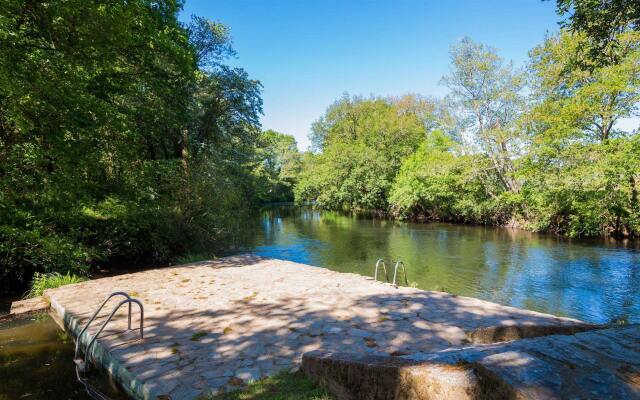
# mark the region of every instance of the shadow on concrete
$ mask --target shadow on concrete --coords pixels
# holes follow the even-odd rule
[[[133,332],[122,333],[127,321],[124,308],[99,340],[111,353],[125,364],[127,369],[155,395],[168,395],[174,399],[187,399],[242,388],[247,382],[299,367],[304,353],[320,350],[333,353],[349,353],[369,357],[391,357],[399,363],[406,363],[396,356],[424,356],[441,350],[469,345],[468,332],[478,328],[511,325],[531,326],[564,325],[563,320],[508,307],[480,307],[478,301],[436,292],[403,292],[349,297],[349,289],[344,287],[344,298],[337,291],[339,298],[316,298],[313,291],[336,283],[318,282],[317,287],[302,289],[298,293],[265,297],[261,295],[259,285],[251,289],[256,291],[231,301],[223,308],[198,309],[191,302],[206,300],[215,304],[216,299],[207,297],[206,293],[194,292],[191,299],[175,303],[175,308],[165,308],[162,289],[168,282],[157,282],[159,292],[149,291],[144,293],[146,312],[144,341]],[[217,283],[206,283],[206,269],[239,268],[257,264],[265,259],[248,255],[221,260],[197,263],[179,267],[176,271],[202,268],[203,288]],[[403,372],[392,372],[386,393],[361,399],[393,399],[394,386],[399,389],[408,378]],[[92,295],[99,299],[113,287],[100,287],[94,282]],[[122,276],[109,284],[126,289],[130,276]],[[481,377],[489,384],[479,386],[486,389],[498,381],[485,372]],[[596,373],[600,366],[585,364],[583,373]],[[76,317],[87,318],[92,308],[88,308]],[[484,399],[482,390],[471,398]],[[511,392],[504,390],[504,399],[511,399]],[[154,277],[153,271],[145,271],[150,280]]]

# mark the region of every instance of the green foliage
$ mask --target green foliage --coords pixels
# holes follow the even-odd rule
[[[301,168],[301,156],[297,148],[297,144],[293,136],[284,134],[272,130],[268,130],[263,132],[260,138],[256,155],[258,163],[254,171],[257,181],[256,187],[258,190],[257,198],[263,202],[289,202],[294,200],[293,187],[295,184]]]
[[[540,153],[529,157],[521,172],[526,182],[523,196],[526,201],[523,208],[530,228],[534,230],[550,231],[571,236],[596,236],[606,232],[616,235],[631,235],[640,233],[640,209],[637,186],[640,181],[640,136],[636,135],[629,139],[623,138],[613,139],[605,143],[576,144],[558,152]]]
[[[55,272],[49,273],[40,273],[36,272],[31,283],[31,286],[29,290],[25,295],[26,298],[30,298],[42,296],[45,290],[82,282],[86,280],[86,278],[80,276],[72,275],[68,273],[64,275]]]
[[[618,34],[630,30],[640,31],[640,3],[632,0],[557,0],[557,14],[567,16],[562,23],[564,27],[573,32],[581,32],[587,35],[589,39],[589,45],[583,49],[589,52],[589,58],[601,65],[617,64],[618,60],[615,51],[621,45],[617,40]]]
[[[500,190],[500,184],[493,174],[485,175],[479,174],[479,171],[490,170],[490,160],[480,155],[462,155],[458,152],[460,145],[443,135],[438,131],[434,131],[414,154],[405,161],[393,184],[390,200],[392,214],[396,217],[443,221],[490,224],[504,224],[510,219],[514,205],[507,192],[503,192],[496,196],[493,192]]]
[[[429,121],[433,107],[430,101],[410,96],[400,99],[362,98],[345,96],[330,107],[324,116],[313,125],[314,147],[323,149],[320,154],[304,156],[303,166],[295,192],[297,202],[315,200],[319,206],[330,208],[367,209],[384,209],[387,205],[387,199],[393,180],[399,169],[403,159],[417,147],[424,135],[426,121]]]
[[[396,214],[404,217],[409,213],[428,213],[429,219],[447,219],[452,218],[458,214],[455,205],[460,193],[465,187],[462,176],[464,166],[452,151],[456,143],[438,131],[433,131],[414,154],[410,155],[403,163],[391,189],[390,202]]]
[[[544,43],[531,51],[531,72],[536,103],[532,111],[531,121],[535,124],[533,130],[549,142],[572,144],[574,140],[601,141],[624,134],[616,129],[616,123],[622,119],[638,115],[638,104],[640,100],[640,32],[626,32],[618,35],[618,40],[622,45],[617,51],[619,61],[613,65],[597,66],[584,50],[589,45],[586,36],[580,33],[572,34],[562,30],[560,34],[547,38]]]
[[[639,116],[640,90],[640,36],[637,31],[623,29],[616,37],[615,57],[605,63],[593,58],[588,50],[594,43],[583,33],[562,31],[533,50],[528,71],[520,71],[503,62],[493,48],[465,39],[451,48],[451,73],[442,80],[451,90],[446,103],[451,108],[416,106],[401,112],[397,101],[377,99],[368,100],[344,98],[329,108],[326,114],[314,125],[311,137],[317,152],[303,156],[303,168],[295,191],[297,200],[314,200],[323,207],[390,211],[395,217],[520,226],[537,231],[548,231],[573,237],[602,235],[631,236],[640,235],[638,192],[640,180],[640,134],[620,129],[618,122],[626,118]]]
[[[136,0],[123,3],[99,3],[76,0],[61,3],[31,2],[8,0],[0,5],[0,261],[0,290],[26,283],[34,272],[86,273],[93,265],[108,262],[162,262],[187,253],[217,252],[235,243],[242,210],[248,210],[255,202],[254,178],[251,167],[260,133],[261,85],[241,69],[225,66],[225,59],[233,54],[227,27],[198,17],[186,26],[176,19],[182,3],[172,0]]]
[[[531,52],[535,102],[528,118],[534,133],[531,150],[524,159],[520,177],[525,183],[523,215],[531,229],[552,231],[571,236],[596,236],[604,233],[625,236],[639,233],[637,219],[638,213],[637,190],[640,153],[638,146],[638,135],[617,129],[617,124],[621,119],[637,116],[640,97],[640,36],[638,32],[625,32],[618,35],[617,42],[625,44],[616,51],[618,55],[616,64],[597,65],[583,49],[588,48],[587,38],[581,33],[562,32],[552,37]]]

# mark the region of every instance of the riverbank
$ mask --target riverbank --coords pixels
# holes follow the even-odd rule
[[[556,231],[548,230],[539,230],[529,229],[530,222],[513,218],[506,220],[506,222],[484,223],[469,221],[459,218],[438,217],[422,213],[412,213],[405,215],[400,215],[381,209],[340,209],[320,208],[310,202],[306,202],[295,206],[314,207],[319,211],[338,212],[359,217],[368,218],[372,218],[394,222],[400,222],[420,224],[450,224],[456,226],[462,226],[488,228],[493,228],[518,231],[530,234],[547,236],[562,240],[573,240],[585,242],[600,243],[607,243],[615,245],[621,245],[629,248],[640,249],[640,236],[630,233],[618,232],[613,229],[604,229],[600,235],[584,236],[570,236]],[[291,206],[296,203],[274,203],[273,206]]]
[[[511,339],[539,335],[543,326],[547,333],[560,332],[568,333],[590,328],[579,321],[500,305],[480,300],[404,287],[398,288],[354,274],[346,274],[285,261],[245,255],[94,280],[47,291],[53,310],[73,334],[110,292],[120,290],[140,299],[145,307],[145,335],[142,341],[136,331],[126,332],[126,313],[121,313],[101,336],[95,350],[134,398],[152,398],[163,395],[184,399],[242,388],[247,382],[299,367],[304,353],[315,350],[357,352],[370,355],[396,356],[427,353],[472,343]],[[111,310],[104,309],[101,318]],[[134,327],[138,319],[134,311]],[[88,333],[95,334],[96,325]]]

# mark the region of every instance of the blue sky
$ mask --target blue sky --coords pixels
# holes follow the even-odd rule
[[[219,21],[230,27],[238,57],[232,63],[246,69],[252,78],[260,80],[264,86],[263,96],[264,106],[263,127],[294,135],[301,149],[306,149],[309,142],[307,136],[311,123],[322,115],[329,104],[346,92],[361,95],[397,95],[408,93],[442,96],[447,90],[438,83],[449,67],[448,47],[464,36],[496,47],[502,56],[519,64],[525,63],[528,51],[542,41],[546,33],[558,30],[558,17],[555,13],[555,1],[527,0],[464,0],[448,1],[422,0],[296,0],[187,0],[181,18],[186,19],[193,14]]]

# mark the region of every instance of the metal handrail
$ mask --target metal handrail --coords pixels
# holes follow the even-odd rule
[[[399,265],[400,266],[402,266],[403,276],[404,274],[405,285],[408,286],[408,280],[407,278],[405,266],[403,261],[399,260],[395,262],[394,271],[393,280],[392,284],[397,286],[396,281],[397,273]]]
[[[128,303],[128,329],[131,330],[132,318],[132,303],[138,304],[140,311],[140,334],[143,339],[144,308],[142,304],[139,300],[131,298],[126,292],[114,292],[107,297],[89,320],[76,339],[76,344],[74,360],[77,378],[80,383],[84,386],[87,393],[90,397],[96,400],[111,400],[110,398],[91,385],[87,378],[81,375],[86,372],[89,364],[83,359],[79,357],[79,351],[82,334],[84,334],[102,309],[111,298],[115,296],[122,296],[126,299],[123,300],[114,307],[111,313],[101,326],[90,342],[85,351],[85,357],[90,356],[90,350],[94,343],[121,306]]]
[[[389,282],[389,278],[385,262],[383,258],[381,258],[377,260],[374,273],[374,280],[378,281],[377,280],[378,269],[380,265],[381,264],[384,271],[385,275],[386,282]]]
[[[82,330],[77,337],[75,351],[75,358],[77,358],[79,351],[79,347],[81,340],[82,335],[84,334],[102,309],[111,298],[115,296],[123,296],[130,300],[132,298],[126,292],[122,292],[118,291],[119,292],[114,292],[109,295],[95,312]],[[131,304],[129,304],[128,329],[131,330]]]
[[[128,298],[123,300],[116,306],[97,332],[92,339],[86,349],[85,353],[87,356],[91,354],[90,350],[92,346],[102,332],[106,326],[111,320],[120,307],[126,303],[128,303],[130,308],[132,303],[137,303],[140,309],[140,334],[141,338],[144,338],[143,329],[144,313],[144,309],[142,304],[138,299]],[[132,315],[129,313],[129,317]]]

